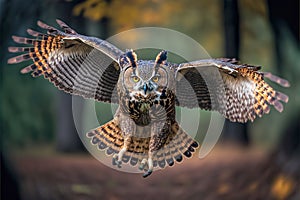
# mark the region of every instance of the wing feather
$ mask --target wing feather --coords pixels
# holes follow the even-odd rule
[[[177,69],[176,74],[177,81],[178,81],[176,90],[177,100],[177,105],[190,108],[200,107],[202,109],[218,111],[227,118],[232,121],[243,122],[252,121],[258,116],[269,113],[271,105],[280,112],[284,111],[282,102],[288,103],[288,96],[273,89],[264,79],[264,77],[285,87],[289,86],[288,81],[280,78],[269,73],[258,72],[262,67],[243,64],[239,64],[238,60],[223,58],[220,59],[207,59],[186,63],[180,64]]]
[[[36,38],[30,38],[15,36],[12,37],[15,42],[21,44],[30,45],[25,47],[9,47],[8,50],[13,53],[24,53],[8,60],[8,64],[20,63],[30,59],[34,62],[21,70],[21,73],[27,73],[32,72],[33,77],[42,75],[60,89],[72,94],[79,95],[88,98],[92,98],[100,101],[117,103],[117,97],[114,91],[119,77],[120,69],[118,62],[118,58],[124,53],[113,45],[103,40],[97,38],[80,35],[61,20],[57,20],[58,25],[65,31],[63,32],[40,21],[37,22],[38,26],[47,31],[47,35],[43,33],[30,29],[27,30],[28,34]]]

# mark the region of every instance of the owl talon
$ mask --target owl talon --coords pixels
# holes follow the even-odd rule
[[[117,160],[113,158],[112,163],[112,164],[118,166],[116,167],[121,168],[121,166],[122,162]]]
[[[150,170],[146,171],[143,175],[143,178],[145,178],[151,175],[153,171],[149,169]]]
[[[119,168],[123,167],[121,166],[122,162],[118,162],[117,165],[118,169]]]
[[[153,161],[151,157],[149,157],[148,160],[148,169],[143,175],[144,179],[145,178],[151,175],[153,171]],[[143,159],[142,163],[143,161],[146,162],[146,159]]]
[[[112,164],[118,166],[116,167],[121,168],[122,162],[119,158],[120,158],[118,154],[114,154],[113,158],[112,159]]]
[[[139,170],[144,170],[144,169],[146,165],[147,160],[145,157],[141,162],[140,167],[139,165]]]
[[[141,164],[139,167],[139,170],[143,170],[145,168],[145,164]]]
[[[124,147],[120,150],[120,152],[118,153],[113,155],[112,162],[113,165],[117,165],[118,168],[121,168],[122,162],[122,160],[123,156],[127,149]]]
[[[117,165],[117,162],[115,158],[112,158],[112,165]]]
[[[112,165],[115,165],[119,167],[117,168],[121,168],[121,162],[118,161],[118,154],[114,154],[113,158],[112,159]]]

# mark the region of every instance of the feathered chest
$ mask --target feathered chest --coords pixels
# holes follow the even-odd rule
[[[162,94],[159,96],[156,94],[149,94],[145,96],[143,95],[133,95],[129,93],[124,94],[120,93],[120,108],[121,112],[126,114],[130,116],[134,120],[137,125],[144,126],[148,125],[153,122],[163,120],[167,118],[175,119],[175,97],[174,93],[170,90],[164,90]]]

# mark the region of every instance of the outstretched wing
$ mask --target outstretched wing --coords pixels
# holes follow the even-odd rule
[[[113,92],[119,77],[120,69],[118,62],[118,57],[124,53],[111,44],[103,40],[93,37],[84,36],[77,33],[63,22],[57,19],[57,22],[64,32],[38,21],[38,26],[47,30],[47,34],[42,33],[29,29],[26,31],[31,35],[35,37],[35,39],[13,36],[13,40],[17,43],[31,45],[26,47],[9,47],[9,52],[22,52],[23,54],[9,59],[8,64],[18,63],[32,59],[34,63],[20,70],[24,73],[32,72],[32,76],[35,77],[42,75],[60,89],[72,94],[79,95],[88,98],[92,98],[99,101],[117,103],[117,96]]]
[[[275,76],[270,73],[259,72],[261,66],[253,66],[245,64],[239,64],[238,60],[232,59],[222,58],[220,59],[206,59],[192,62],[180,64],[177,69],[176,73],[177,85],[176,91],[177,99],[177,105],[179,106],[191,108],[200,107],[201,109],[218,111],[227,118],[232,121],[242,122],[253,121],[257,116],[261,117],[265,113],[269,113],[270,109],[270,105],[280,112],[283,110],[283,106],[281,102],[288,102],[288,96],[273,89],[269,84],[264,81],[264,77],[268,78],[272,81],[277,83],[287,88],[289,85],[288,81]]]

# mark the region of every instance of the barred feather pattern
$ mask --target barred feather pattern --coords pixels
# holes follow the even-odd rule
[[[220,111],[225,117],[232,121],[245,122],[249,120],[253,121],[257,116],[260,117],[270,112],[270,106],[273,106],[277,111],[282,112],[283,110],[283,106],[281,102],[287,102],[288,98],[286,95],[276,91],[267,83],[263,80],[263,74],[257,72],[247,68],[239,68],[237,70],[240,76],[234,77],[223,74],[223,79],[225,83],[226,99],[226,108],[224,111]]]
[[[31,73],[34,78],[42,75],[60,89],[72,94],[79,95],[87,98],[91,98],[100,101],[117,103],[118,100],[115,87],[117,83],[120,71],[117,59],[123,52],[105,41],[96,38],[83,36],[78,34],[63,22],[59,20],[56,20],[64,32],[38,21],[38,26],[47,30],[47,34],[42,33],[29,29],[27,31],[29,35],[36,37],[35,39],[13,36],[13,39],[16,43],[30,45],[29,47],[9,47],[9,51],[15,53],[20,52],[24,54],[12,58],[7,61],[11,64],[21,62],[32,59],[34,63],[26,67],[21,70],[22,73]]]
[[[173,166],[176,162],[181,163],[184,157],[188,158],[192,157],[192,155],[198,147],[198,143],[191,138],[177,123],[174,123],[172,127],[172,131],[169,135],[164,146],[155,152],[153,157],[153,161],[154,167],[163,168],[167,166]],[[87,137],[90,138],[93,145],[97,145],[98,149],[104,151],[109,156],[119,152],[124,144],[124,139],[120,128],[117,121],[113,120],[87,133]],[[124,163],[128,163],[133,166],[135,166],[145,158],[149,157],[148,156],[150,141],[150,137],[143,138],[137,137],[131,137],[130,144],[128,150],[124,154],[122,160]]]
[[[189,63],[180,64],[177,70],[180,77],[177,85],[177,89],[176,93],[177,97],[177,105],[190,108],[199,107],[202,109],[219,111],[223,115],[231,121],[244,123],[249,120],[252,121],[257,117],[261,117],[269,112],[272,105],[277,111],[282,112],[283,110],[283,106],[282,102],[287,103],[288,101],[288,96],[280,92],[273,89],[264,79],[264,77],[269,79],[284,87],[289,87],[289,82],[270,73],[260,72],[261,67],[244,64],[239,64],[238,60],[223,58],[221,59],[213,59],[201,60]]]

